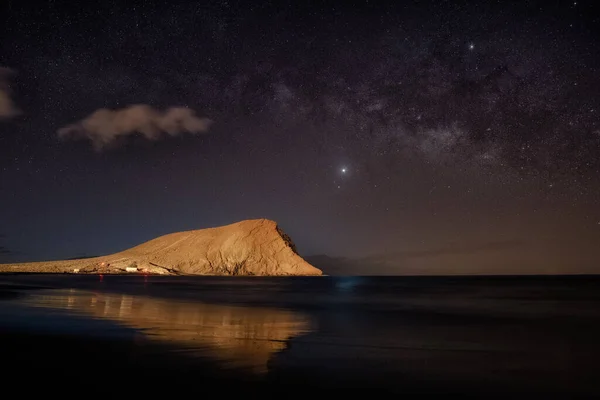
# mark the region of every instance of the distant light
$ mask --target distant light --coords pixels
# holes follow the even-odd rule
[[[342,167],[341,169],[341,173],[345,174],[347,172],[347,168],[346,167]]]
[[[474,50],[475,46],[473,43],[470,43],[469,46],[469,50]]]
[[[340,291],[347,292],[351,292],[355,290],[355,288],[360,286],[362,279],[359,277],[339,277],[335,279],[335,287]]]

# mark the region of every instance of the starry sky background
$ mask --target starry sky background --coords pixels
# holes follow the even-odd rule
[[[381,2],[180,2],[96,2],[91,5],[5,1],[1,5],[0,89],[0,261],[9,262],[90,256],[115,252],[168,232],[215,226],[251,218],[273,218],[293,238],[302,256],[330,273],[369,274],[425,274],[600,273],[600,18],[591,1],[525,1],[519,2],[413,1],[391,6]]]

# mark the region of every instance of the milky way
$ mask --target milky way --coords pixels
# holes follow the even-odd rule
[[[26,217],[34,198],[45,198],[47,214],[58,221],[57,204],[83,190],[80,215],[99,207],[107,215],[124,213],[143,193],[147,207],[127,221],[136,227],[128,244],[154,233],[221,223],[244,217],[263,216],[279,219],[308,253],[423,251],[426,255],[457,242],[460,248],[486,248],[488,242],[520,240],[522,220],[529,238],[549,230],[592,243],[599,235],[600,169],[600,58],[596,41],[600,21],[591,2],[529,2],[509,5],[462,2],[425,2],[392,6],[374,2],[303,5],[225,2],[179,5],[110,3],[72,9],[52,4],[35,9],[14,1],[5,4],[1,63],[19,73],[3,80],[0,102],[23,112],[3,119],[0,138],[3,183],[12,194],[5,210],[16,207],[30,229],[35,219]],[[105,130],[82,129],[96,110],[126,110],[141,103],[149,110],[186,109],[197,111],[193,121],[214,121],[208,136],[156,137],[163,130],[153,118]],[[60,248],[27,250],[34,255],[110,251],[126,243],[113,239],[96,248],[82,241]],[[518,247],[523,260],[565,241],[558,233],[541,244]],[[98,155],[81,143],[60,141],[58,133],[66,130],[78,136],[91,138],[95,148],[108,150]],[[148,223],[148,216],[162,206],[173,207],[177,200],[184,201],[165,222]],[[579,264],[587,269],[599,255],[585,244]],[[68,222],[71,232],[94,223],[95,219]],[[102,232],[121,227],[102,220]],[[538,218],[556,223],[550,228],[534,221]],[[473,244],[483,230],[491,238]],[[52,187],[34,186],[39,181],[54,182]],[[206,131],[202,129],[177,129],[177,133]],[[22,239],[6,237],[22,248]],[[104,203],[91,194],[101,190]],[[467,225],[458,230],[456,220]],[[542,266],[545,256],[534,261]]]

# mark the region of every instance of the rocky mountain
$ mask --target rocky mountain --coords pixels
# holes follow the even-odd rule
[[[322,275],[322,271],[312,266],[299,256],[291,239],[273,221],[265,219],[247,220],[221,227],[173,233],[159,237],[127,250],[110,255],[83,259],[0,265],[0,272],[113,273],[132,273],[139,272],[177,275],[181,274],[204,275],[250,275],[273,276],[300,275]]]

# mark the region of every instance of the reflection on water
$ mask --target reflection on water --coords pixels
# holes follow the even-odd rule
[[[69,310],[71,312],[96,318],[112,320],[127,326],[142,330],[148,338],[173,343],[192,354],[209,355],[216,358],[226,364],[237,367],[246,367],[257,373],[267,372],[267,363],[272,355],[286,347],[286,342],[293,337],[312,331],[312,322],[308,315],[280,309],[206,304],[123,294],[97,293],[71,289],[69,290],[54,290],[32,296],[25,301],[30,306]]]

